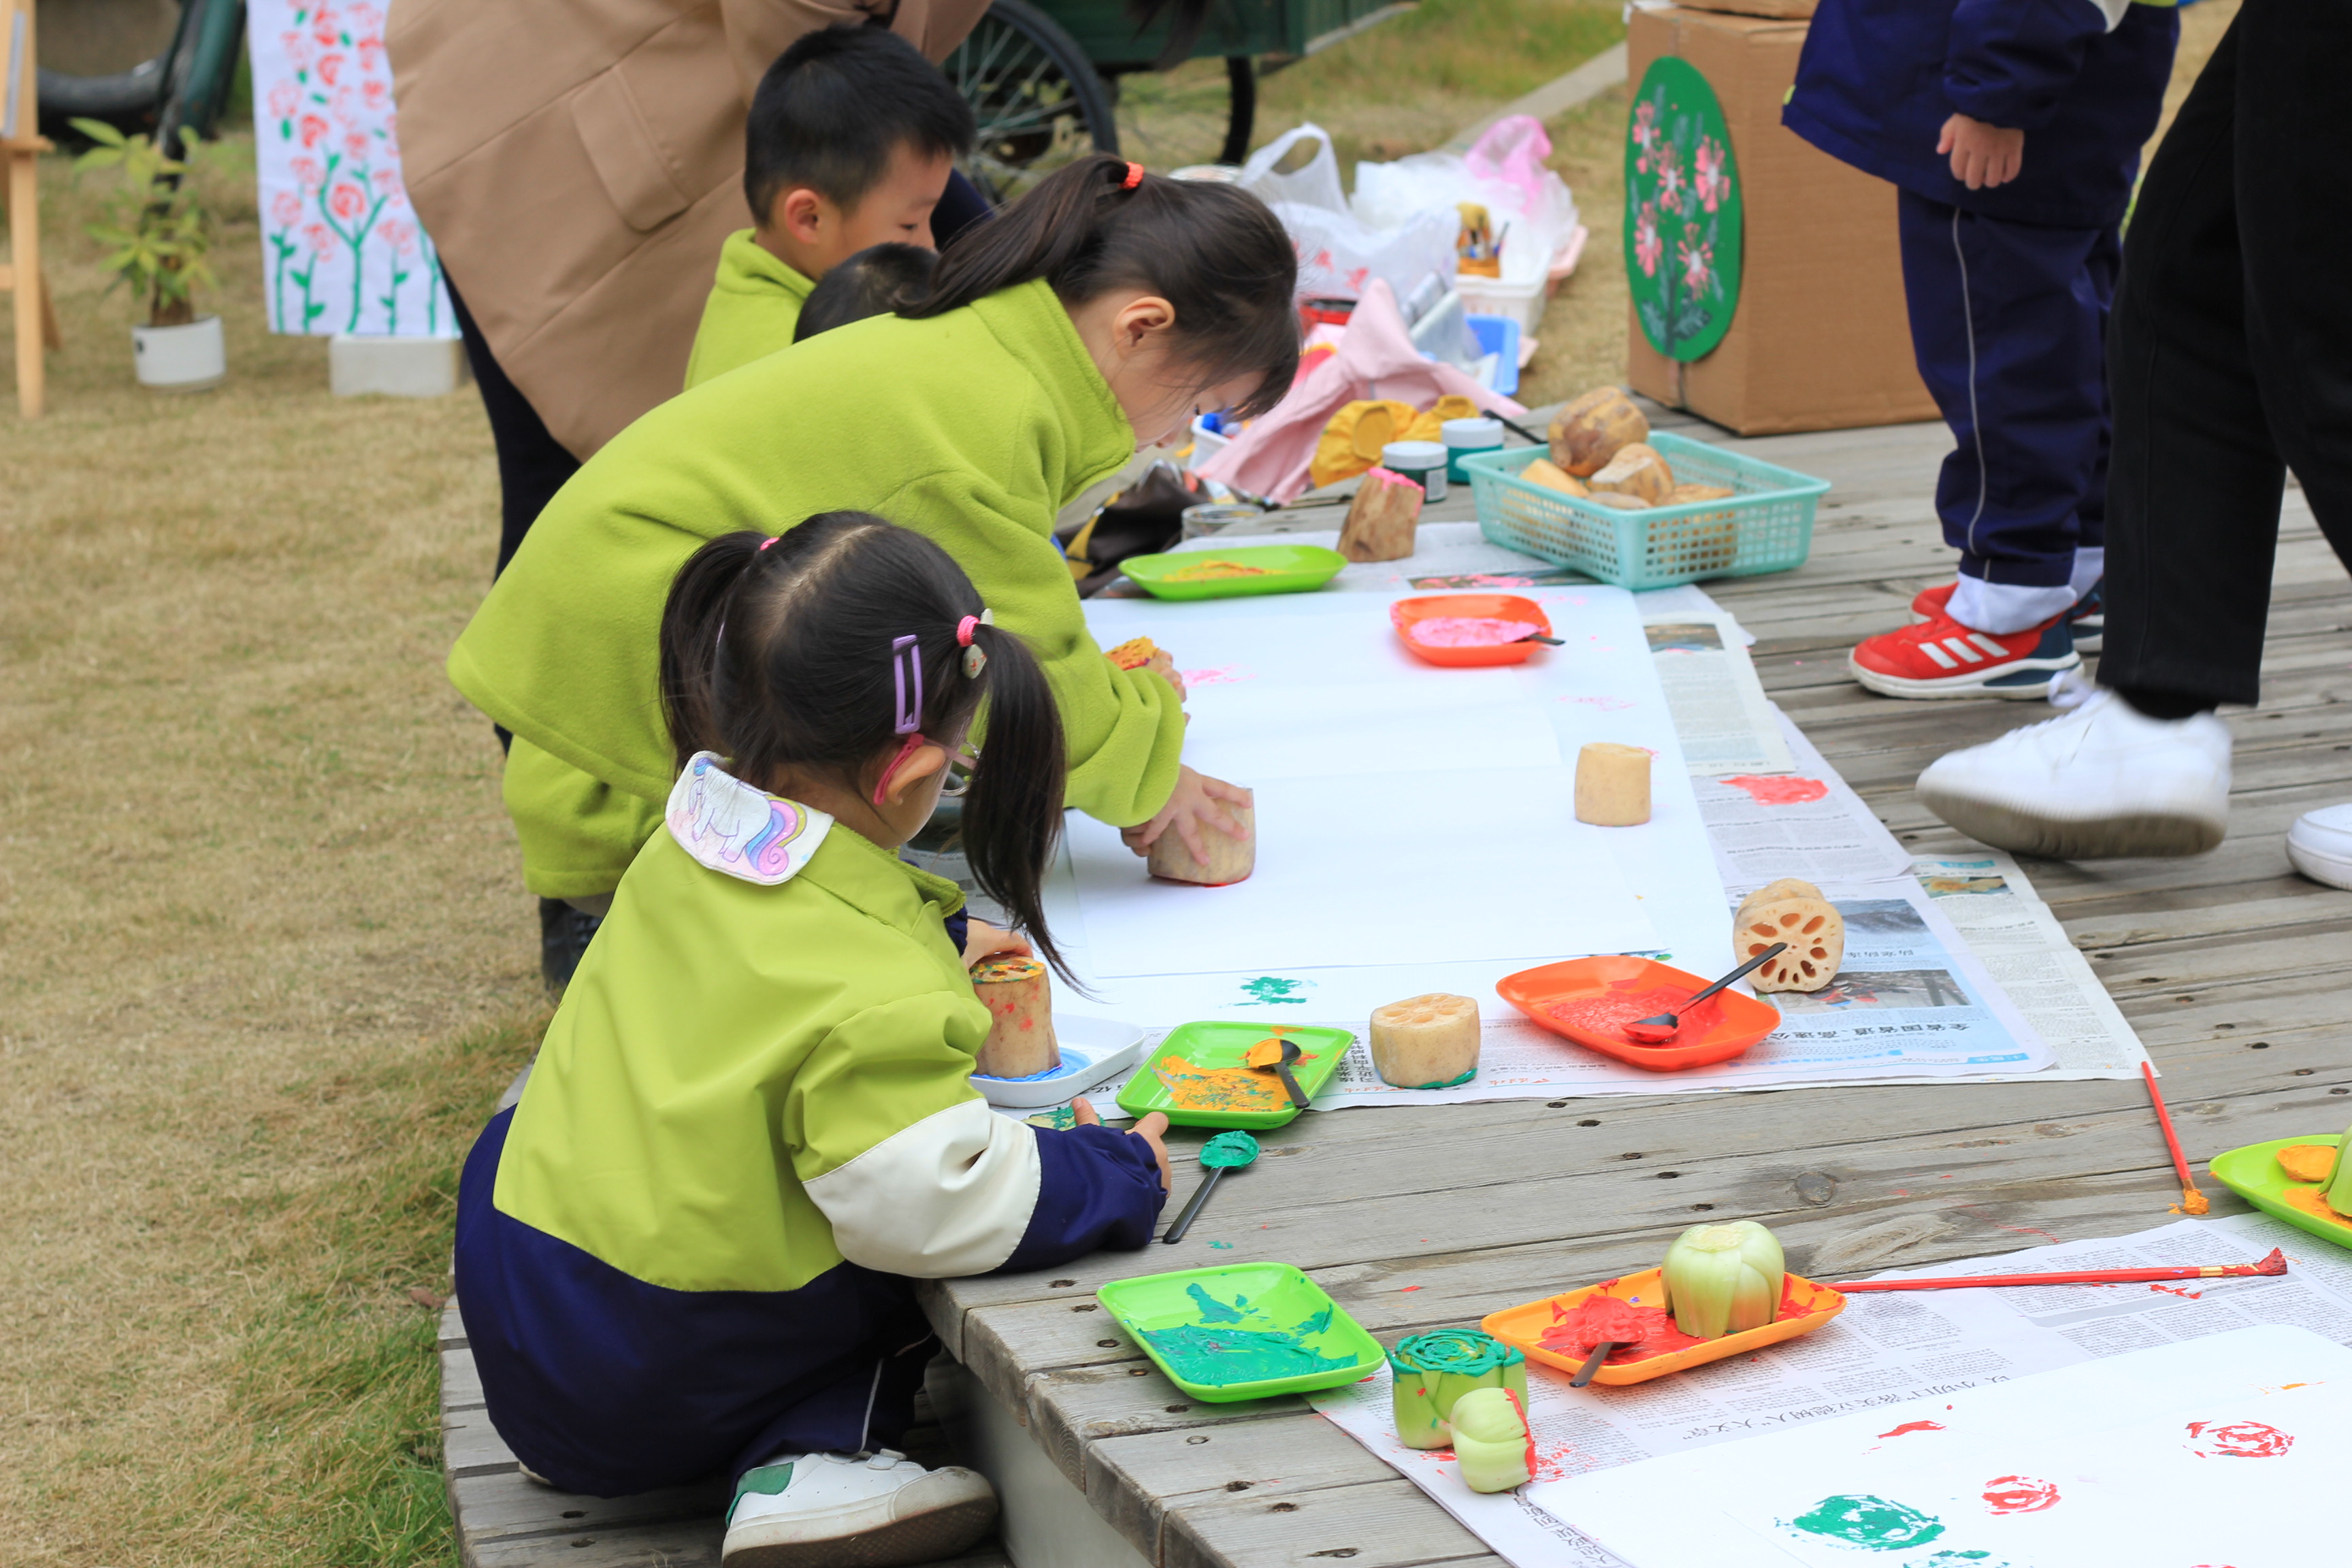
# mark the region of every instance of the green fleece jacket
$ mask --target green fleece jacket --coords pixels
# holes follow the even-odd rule
[[[752,228],[731,234],[723,245],[715,279],[691,349],[684,383],[687,389],[792,345],[799,314],[815,282],[756,243]]]
[[[1132,456],[1133,433],[1050,287],[1040,280],[932,320],[875,317],[800,343],[656,407],[597,453],[547,507],[452,650],[447,668],[457,688],[490,717],[562,762],[646,803],[667,798],[675,764],[658,700],[658,624],[670,583],[691,552],[719,533],[749,527],[778,531],[826,510],[864,509],[929,535],[966,569],[1000,625],[1024,637],[1041,660],[1061,711],[1070,762],[1066,803],[1114,826],[1148,820],[1173,792],[1185,721],[1172,688],[1156,675],[1113,667],[1088,633],[1070,574],[1050,535],[1057,510]],[[577,795],[541,790],[533,798],[560,802]]]

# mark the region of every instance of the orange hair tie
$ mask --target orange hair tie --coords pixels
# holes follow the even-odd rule
[[[1132,190],[1139,187],[1145,174],[1145,169],[1139,163],[1129,162],[1126,166],[1126,174],[1120,184],[1120,189]]]

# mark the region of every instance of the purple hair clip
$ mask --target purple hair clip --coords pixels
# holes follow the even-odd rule
[[[919,731],[924,699],[919,640],[913,634],[895,638],[891,650],[896,697],[896,718],[894,732],[900,735],[913,735]]]

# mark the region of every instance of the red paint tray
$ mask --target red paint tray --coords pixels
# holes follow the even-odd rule
[[[1692,1347],[1620,1364],[1603,1363],[1594,1373],[1594,1383],[1615,1385],[1637,1384],[1701,1364],[1732,1357],[1801,1336],[1821,1327],[1843,1310],[1848,1299],[1837,1290],[1790,1273],[1784,1276],[1783,1298],[1805,1309],[1759,1328],[1720,1337]],[[1645,1307],[1662,1303],[1664,1297],[1661,1268],[1654,1268],[1488,1314],[1480,1324],[1485,1332],[1522,1351],[1529,1360],[1571,1373],[1580,1370],[1582,1362],[1541,1347],[1541,1336],[1556,1321],[1594,1295],[1606,1294]]]
[[[1651,960],[1627,956],[1601,956],[1553,963],[1513,973],[1496,984],[1496,994],[1539,1026],[1603,1055],[1648,1070],[1666,1072],[1709,1065],[1736,1058],[1770,1034],[1781,1021],[1778,1009],[1751,996],[1729,989],[1718,994],[1719,1016],[1702,1032],[1686,1027],[1673,1044],[1651,1047],[1553,1018],[1545,1010],[1557,1004],[1622,991],[1637,994],[1672,985],[1695,994],[1711,982]]]

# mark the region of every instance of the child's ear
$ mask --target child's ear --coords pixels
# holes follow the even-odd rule
[[[1112,323],[1113,341],[1120,349],[1130,352],[1139,349],[1154,334],[1167,331],[1175,325],[1176,312],[1171,301],[1155,295],[1144,295],[1130,300],[1115,314]]]
[[[772,231],[786,235],[803,244],[814,244],[819,240],[826,216],[824,198],[814,188],[794,186],[787,188],[776,197],[771,207],[769,226]]]
[[[884,789],[884,799],[893,805],[902,805],[910,791],[943,770],[947,764],[948,754],[945,749],[934,743],[926,743],[910,753],[889,776]]]

